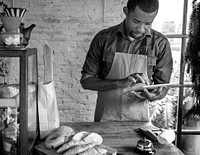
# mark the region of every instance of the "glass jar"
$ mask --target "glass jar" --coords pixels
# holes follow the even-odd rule
[[[3,129],[2,133],[3,141],[3,155],[17,155],[17,139],[19,134],[18,133],[17,129],[13,126],[9,126],[9,127]]]

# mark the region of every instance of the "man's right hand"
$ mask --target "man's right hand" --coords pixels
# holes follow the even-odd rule
[[[121,88],[126,88],[131,86],[136,83],[136,81],[132,76],[128,76],[127,78],[121,80]]]
[[[122,88],[125,88],[133,86],[138,83],[142,83],[146,85],[150,84],[149,83],[148,80],[146,80],[144,76],[142,75],[144,74],[139,73],[136,73],[132,74],[126,78],[122,80]]]
[[[143,83],[147,85],[149,85],[149,80],[145,78],[144,74],[142,73],[136,73],[129,75],[134,78],[136,82],[134,83]]]
[[[106,79],[102,79],[95,77],[90,77],[86,79],[81,82],[83,88],[86,89],[97,91],[104,91],[113,89],[122,88],[127,88],[133,86],[137,83],[139,83],[146,82],[144,77],[145,76],[141,75],[134,74],[129,76],[124,79],[116,80]]]

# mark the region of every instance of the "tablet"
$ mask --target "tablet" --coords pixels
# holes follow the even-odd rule
[[[146,89],[150,90],[155,89],[159,87],[163,87],[172,86],[178,85],[176,84],[164,83],[166,84],[162,84],[148,85],[141,85],[137,86],[137,85],[132,87],[132,89],[131,87],[129,91],[143,91],[141,90]]]
[[[169,83],[165,83],[167,84],[162,84],[148,85],[142,86],[144,90],[145,88],[148,89],[155,89],[159,87],[164,87],[172,85]]]

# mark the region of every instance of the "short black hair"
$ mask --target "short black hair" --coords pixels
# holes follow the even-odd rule
[[[134,12],[136,6],[137,6],[143,11],[147,13],[152,13],[156,11],[158,11],[159,7],[159,1],[157,0],[128,0],[127,5],[127,7],[129,11],[133,11]]]

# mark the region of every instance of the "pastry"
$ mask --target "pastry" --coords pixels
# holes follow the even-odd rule
[[[103,142],[103,138],[98,134],[97,133],[93,133],[82,131],[83,132],[79,132],[75,134],[72,138],[72,140],[67,143],[63,144],[57,151],[57,153],[62,153],[68,150],[77,146],[81,146],[82,144],[83,148],[85,146],[87,146],[87,144],[94,144],[94,146],[99,145]],[[79,147],[76,148],[79,149]],[[80,148],[83,149],[82,147]]]
[[[56,148],[62,145],[68,141],[71,136],[75,134],[75,132],[71,127],[65,126],[60,126],[60,127],[52,131],[48,137],[46,138],[45,143],[45,147],[48,149]]]

